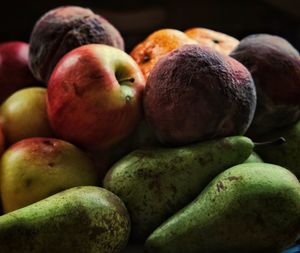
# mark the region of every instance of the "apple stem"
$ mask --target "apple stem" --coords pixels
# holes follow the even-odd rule
[[[281,145],[286,142],[286,139],[284,137],[280,137],[272,140],[261,142],[254,142],[255,149],[256,148],[263,148],[271,146],[274,146]]]
[[[132,77],[128,77],[130,78],[126,78],[119,80],[119,83],[126,82],[132,82],[132,83],[136,80]]]

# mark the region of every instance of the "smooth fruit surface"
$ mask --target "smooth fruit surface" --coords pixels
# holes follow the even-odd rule
[[[47,114],[46,107],[46,89],[41,87],[31,87],[22,89],[14,93],[2,103],[0,110],[0,118],[2,123],[3,131],[6,137],[6,141],[8,145],[10,145],[18,141],[26,138],[35,137],[53,137],[53,132],[50,126]]]
[[[255,163],[264,162],[261,157],[257,154],[258,153],[253,151],[250,155],[244,162],[245,163]],[[268,150],[268,147],[267,148]]]
[[[52,75],[48,85],[47,102],[47,109],[50,123],[55,133],[62,138],[75,143],[87,149],[106,149],[119,142],[131,133],[140,121],[142,114],[142,92],[144,88],[145,82],[144,78],[139,68],[132,58],[124,52],[118,49],[106,45],[90,44],[75,49],[63,57],[56,67]]]
[[[4,212],[9,212],[14,210],[31,204],[58,192],[75,186],[88,185],[97,185],[97,177],[94,165],[86,156],[83,152],[73,145],[61,140],[49,138],[29,138],[16,143],[6,150],[1,159],[1,173],[0,177],[1,183],[1,195]]]

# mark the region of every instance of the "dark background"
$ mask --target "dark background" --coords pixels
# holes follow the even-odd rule
[[[275,34],[284,37],[300,51],[300,0],[205,0],[201,1],[181,0],[170,1],[164,0],[145,1],[141,0],[121,1],[107,0],[109,1],[60,1],[54,0],[52,1],[6,1],[6,5],[1,7],[0,14],[0,42],[11,40],[21,40],[28,41],[33,27],[38,18],[50,9],[63,5],[78,5],[91,8],[96,12],[104,16],[119,29],[125,40],[127,51],[131,50],[133,46],[142,40],[153,31],[162,28],[173,28],[183,30],[193,27],[203,27],[226,33],[235,37],[241,39],[247,35],[255,33],[266,33]]]

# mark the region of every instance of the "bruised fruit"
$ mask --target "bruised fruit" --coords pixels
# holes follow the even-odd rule
[[[11,41],[11,42],[0,43],[0,103],[2,103],[6,98],[19,89],[37,84],[37,82],[30,71],[28,64],[29,52],[29,46],[27,43],[19,41]]]
[[[66,253],[70,252],[83,253],[119,253],[126,246],[130,232],[130,219],[126,208],[121,200],[112,193],[102,188],[93,186],[83,186],[81,187],[75,187],[58,193],[31,205],[7,214],[0,216],[0,244],[1,252],[18,253]]]
[[[48,119],[46,108],[46,89],[41,87],[31,87],[19,90],[6,99],[1,106],[0,111],[0,115],[1,121],[7,144],[10,145],[18,141],[26,138],[35,137],[52,137],[53,135]]]
[[[0,176],[1,195],[4,212],[9,212],[38,201],[60,191],[76,186],[87,185],[95,185],[97,182],[96,172],[93,163],[86,156],[83,152],[73,145],[61,140],[50,138],[29,138],[16,143],[6,150],[1,159],[1,178]]]
[[[161,142],[172,145],[180,145],[219,137],[244,134],[248,127],[254,114],[256,103],[256,96],[255,87],[251,76],[249,72],[242,64],[230,57],[223,55],[208,47],[201,47],[197,45],[186,45],[173,51],[165,56],[155,65],[148,78],[144,94],[144,105],[145,115],[147,120]]]
[[[249,36],[243,39],[235,50],[230,55],[239,61],[248,68],[253,77],[257,92],[257,108],[251,125],[247,134],[254,139],[262,137],[267,133],[276,129],[290,125],[297,121],[300,117],[300,57],[297,51],[289,42],[282,38],[266,34],[259,34]]]
[[[146,79],[150,72],[153,67],[160,58],[168,53],[173,50],[183,45],[188,44],[197,44],[197,42],[191,39],[181,31],[174,29],[162,29],[157,31],[156,31],[148,36],[145,40],[140,43],[132,50],[131,55],[139,65]]]
[[[31,34],[30,43],[30,52],[29,61],[32,72],[37,79],[46,82],[49,78],[56,64],[62,56],[73,49],[82,45],[95,43],[100,44],[107,44],[124,50],[124,42],[118,30],[104,18],[96,14],[89,9],[75,6],[64,6],[52,10],[46,13],[37,21]]]
[[[226,34],[208,29],[196,27],[197,28],[191,28],[185,31],[185,34],[189,36],[191,38],[195,40],[201,45],[210,47],[225,55],[229,55],[235,47],[239,44],[238,40]]]

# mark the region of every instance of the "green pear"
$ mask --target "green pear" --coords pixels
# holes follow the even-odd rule
[[[104,187],[119,196],[125,203],[130,213],[132,222],[132,238],[138,240],[143,240],[157,227],[169,217],[196,197],[199,193],[217,174],[234,165],[241,163],[249,156],[253,149],[253,142],[246,137],[240,136],[233,136],[209,141],[191,145],[174,148],[152,148],[136,150],[129,154],[119,161],[109,170],[104,179],[103,183]]]
[[[200,194],[196,199],[169,219],[153,232],[147,240],[145,245],[147,253],[200,253],[278,253],[295,242],[300,233],[300,184],[297,179],[289,170],[276,165],[264,163],[244,163],[233,167],[218,175]]]
[[[244,162],[245,163],[254,163],[263,162],[263,161],[259,155],[255,152],[253,151],[250,155]]]
[[[119,252],[126,246],[130,231],[130,222],[128,213],[122,201],[112,193],[102,188],[93,186],[83,186],[69,189],[61,192],[28,206],[9,213],[4,215],[0,216],[0,251],[8,253],[66,253],[70,252],[83,253],[115,253]]]
[[[287,128],[282,129],[272,133],[265,138],[275,138],[280,136],[284,137],[286,141],[280,145],[270,146],[263,148],[255,150],[262,158],[265,162],[270,163],[276,164],[284,167],[288,169],[296,175],[300,180],[300,120],[299,122]]]

